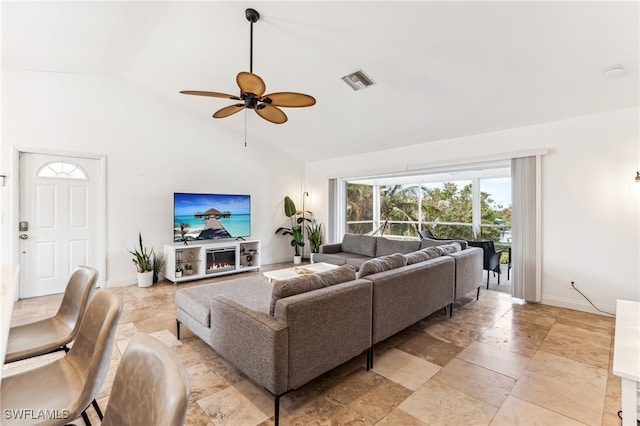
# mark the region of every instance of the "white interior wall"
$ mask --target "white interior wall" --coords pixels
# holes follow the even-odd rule
[[[0,195],[0,234],[2,263],[15,263],[18,259],[12,240],[17,229],[15,179],[11,155],[15,146],[106,155],[107,161],[107,285],[135,283],[135,272],[126,248],[133,248],[139,229],[148,245],[159,249],[172,238],[172,195],[173,191],[248,193],[252,195],[252,235],[262,241],[263,264],[289,260],[292,254],[287,238],[273,235],[273,231],[287,221],[282,212],[282,198],[288,194],[298,202],[303,191],[311,192],[305,206],[321,221],[327,222],[327,179],[335,177],[352,177],[418,170],[445,163],[483,161],[510,152],[549,149],[542,162],[543,283],[542,294],[544,303],[591,311],[589,304],[568,285],[572,280],[600,308],[613,311],[616,298],[640,300],[640,186],[632,182],[640,161],[638,108],[472,136],[307,164],[305,183],[301,179],[303,168],[283,154],[253,143],[244,148],[239,126],[224,121],[207,121],[125,81],[104,77],[32,72],[2,72],[2,131],[0,173],[9,175]]]
[[[542,159],[542,303],[588,311],[594,311],[585,299],[569,286],[571,281],[601,309],[614,312],[616,299],[640,300],[640,185],[633,182],[640,163],[639,109],[633,108],[600,114],[501,131],[330,160],[307,163],[306,169],[306,186],[313,195],[315,212],[317,219],[326,223],[328,212],[319,206],[327,206],[327,180],[331,178],[359,177],[424,169],[437,165],[483,161],[502,156],[506,153],[545,149],[550,150]]]
[[[4,71],[2,75],[2,130],[0,174],[8,174],[6,186],[2,189],[0,205],[2,217],[0,236],[2,242],[1,263],[17,263],[17,232],[17,173],[11,157],[14,149],[30,148],[71,153],[88,153],[105,155],[107,167],[107,261],[106,286],[135,283],[135,269],[127,249],[134,247],[140,230],[146,244],[161,253],[163,244],[171,242],[173,237],[173,192],[201,192],[246,193],[252,196],[252,237],[262,241],[262,264],[290,260],[293,254],[287,238],[274,235],[274,231],[287,220],[282,211],[282,201],[285,195],[300,194],[304,169],[282,152],[275,152],[249,140],[248,147],[244,147],[244,122],[241,115],[222,121],[197,116],[138,86],[116,78],[58,73]]]

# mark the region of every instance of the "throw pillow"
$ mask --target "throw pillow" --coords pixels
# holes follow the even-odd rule
[[[446,245],[454,242],[460,244],[462,250],[467,249],[468,247],[468,242],[464,240],[441,240],[425,239],[421,239],[420,242],[420,249],[437,246]]]
[[[369,275],[397,268],[406,265],[407,260],[404,255],[397,253],[391,255],[370,259],[363,263],[358,273],[358,278],[362,278]]]
[[[420,250],[429,254],[431,257],[432,258],[440,257],[441,256],[441,252],[435,247],[427,247],[429,248],[422,249]]]
[[[318,276],[318,274],[307,274],[296,277],[275,282],[273,286],[269,311],[270,315],[274,315],[276,302],[280,299],[318,289],[325,287],[322,280]]]
[[[344,265],[337,268],[321,272],[314,274],[322,281],[322,285],[326,287],[354,280],[356,279],[356,268],[352,265]]]
[[[461,246],[458,242],[454,242],[452,243],[435,247],[439,252],[443,255],[449,254],[461,251]]]
[[[424,249],[410,253],[404,255],[407,260],[407,265],[413,264],[421,262],[435,258],[441,256],[440,252],[434,248],[428,248]]]

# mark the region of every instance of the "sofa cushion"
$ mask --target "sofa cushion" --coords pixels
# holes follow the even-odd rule
[[[280,299],[326,287],[356,279],[355,267],[348,265],[344,265],[337,268],[317,273],[302,275],[292,278],[275,282],[273,285],[269,310],[270,315],[274,315],[276,302]]]
[[[440,252],[436,247],[432,247],[412,252],[404,255],[407,260],[407,265],[421,262],[442,256]]]
[[[275,307],[276,303],[279,299],[314,290],[319,289],[324,287],[322,280],[318,276],[317,274],[306,274],[292,278],[275,282],[273,286],[269,311],[270,316],[274,314]]]
[[[316,274],[320,278],[322,282],[324,287],[326,287],[354,280],[356,279],[356,268],[351,265],[345,265],[337,268],[321,272]]]
[[[354,266],[358,271],[363,264],[363,263],[371,259],[372,259],[372,257],[356,255],[353,255],[353,257],[348,258],[346,262],[346,264]]]
[[[468,247],[468,242],[464,240],[441,240],[425,239],[421,239],[420,242],[420,249],[445,245],[455,242],[460,244],[462,250],[466,250]]]
[[[323,262],[332,264],[340,266],[345,264],[348,259],[353,255],[349,253],[340,252],[338,253],[314,253],[314,262],[318,263]]]
[[[428,255],[432,256],[432,258],[441,256],[443,254],[435,247],[427,247],[429,248],[424,248],[420,250],[423,251],[430,254]]]
[[[449,254],[461,251],[461,247],[459,243],[455,242],[452,243],[435,247],[439,252],[443,255]]]
[[[358,278],[362,278],[368,275],[386,271],[404,266],[406,265],[407,260],[404,255],[398,253],[390,255],[378,257],[378,258],[371,259],[363,263],[358,272]]]
[[[376,253],[376,237],[369,236],[365,235],[349,234],[345,234],[343,238],[342,245],[342,252],[348,252],[358,254],[366,256],[375,257]]]
[[[239,301],[253,309],[262,312],[268,312],[269,308],[268,303],[268,296],[272,291],[272,284],[256,278],[251,277],[247,277],[216,283],[198,285],[191,287],[179,289],[175,294],[175,302],[178,308],[183,310],[200,323],[208,327],[210,326],[210,302],[212,298],[221,294]]]
[[[377,257],[400,253],[404,254],[412,252],[419,250],[420,246],[420,240],[393,240],[382,237],[377,237],[376,250],[376,255]]]

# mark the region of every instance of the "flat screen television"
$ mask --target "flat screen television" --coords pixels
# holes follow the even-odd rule
[[[250,195],[225,194],[187,193],[174,193],[174,242],[183,241],[183,233],[186,240],[198,240],[227,239],[251,236],[251,208]]]

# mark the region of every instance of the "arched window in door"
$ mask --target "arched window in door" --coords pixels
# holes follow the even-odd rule
[[[76,179],[81,180],[88,180],[87,174],[83,168],[73,162],[61,160],[63,161],[56,161],[48,162],[41,166],[36,173],[36,177],[45,178]]]

